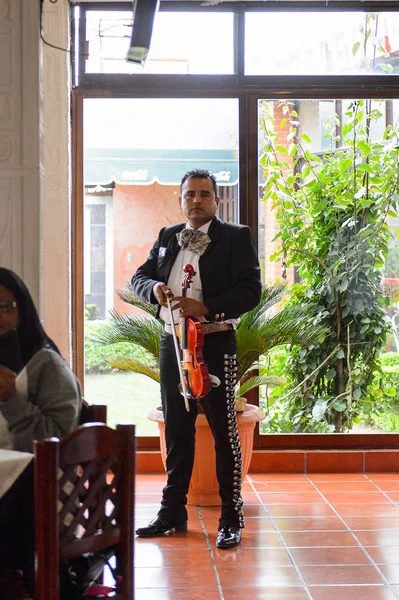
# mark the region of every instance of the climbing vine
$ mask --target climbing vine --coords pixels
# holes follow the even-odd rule
[[[260,161],[264,176],[264,200],[270,201],[278,220],[278,248],[273,258],[281,261],[284,269],[296,266],[301,282],[293,286],[291,302],[313,304],[324,324],[334,332],[321,343],[292,351],[289,360],[291,372],[299,382],[314,372],[290,399],[289,409],[299,431],[309,430],[311,420],[319,431],[344,431],[349,429],[363,405],[372,401],[371,386],[378,353],[384,340],[388,326],[385,314],[386,299],[381,287],[382,270],[387,253],[389,236],[388,217],[397,215],[399,183],[399,132],[397,124],[386,127],[381,140],[371,135],[372,128],[385,117],[385,103],[368,100],[350,102],[341,123],[336,114],[328,118],[325,125],[330,149],[321,155],[314,153],[310,136],[302,130],[299,107],[288,101],[280,103],[262,102],[260,114],[260,128],[263,133],[263,145]]]

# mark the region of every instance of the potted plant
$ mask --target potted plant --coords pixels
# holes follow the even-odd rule
[[[237,328],[237,357],[238,367],[237,376],[236,399],[240,399],[241,410],[238,415],[238,428],[243,454],[243,476],[248,470],[252,454],[254,428],[256,423],[264,418],[264,414],[258,407],[242,401],[243,396],[253,389],[266,384],[278,384],[280,379],[269,375],[259,363],[260,357],[267,355],[272,348],[286,343],[305,345],[323,339],[327,329],[319,324],[319,317],[312,307],[288,306],[283,303],[283,298],[287,288],[283,285],[275,285],[263,288],[260,302],[255,308],[242,316]],[[132,371],[146,375],[159,382],[159,357],[160,339],[163,329],[162,323],[155,318],[156,307],[139,299],[127,284],[126,289],[116,292],[123,301],[144,311],[147,315],[126,315],[111,310],[111,322],[96,336],[95,341],[103,345],[110,345],[122,342],[139,345],[153,357],[153,365],[128,357],[110,357],[106,360],[114,368]],[[204,415],[199,414],[196,423],[196,454],[188,501],[192,504],[210,505],[220,502],[215,468],[210,470],[210,465],[215,463],[214,446],[211,431]],[[148,417],[157,422],[160,432],[161,453],[165,464],[166,454],[162,408],[153,408]]]
[[[256,307],[241,317],[236,333],[238,370],[237,381],[241,382],[236,390],[236,397],[242,396],[255,387],[276,381],[265,373],[248,377],[258,366],[259,358],[268,354],[273,347],[286,344],[297,344],[304,346],[323,338],[329,329],[319,323],[320,317],[312,306],[297,304],[289,307],[283,300],[288,288],[283,284],[263,287],[260,301]],[[140,360],[127,357],[108,357],[107,362],[116,369],[128,370],[148,376],[158,382],[160,381],[159,367],[160,338],[163,331],[163,323],[155,318],[156,306],[138,298],[127,284],[125,289],[116,291],[118,295],[124,302],[144,311],[145,315],[126,315],[114,310],[110,311],[111,320],[92,340],[98,344],[110,346],[123,342],[140,346],[146,350],[153,360],[152,365]]]

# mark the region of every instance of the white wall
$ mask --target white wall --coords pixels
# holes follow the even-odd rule
[[[41,89],[41,63],[39,37],[39,2],[28,2],[21,0],[4,0],[0,5],[0,265],[13,269],[25,280],[41,313],[42,311],[41,259],[41,240],[42,182],[43,171],[42,149],[42,124],[40,103]]]
[[[70,342],[69,323],[69,257],[70,253],[69,232],[69,125],[67,53],[44,46],[40,40],[40,2],[29,0],[1,0],[0,5],[0,265],[15,270],[27,283],[48,333],[59,346],[64,356],[68,359]],[[68,40],[68,0],[60,0],[55,4],[44,1],[44,36],[52,43],[66,47]]]

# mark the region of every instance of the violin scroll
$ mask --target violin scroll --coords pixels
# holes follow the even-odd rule
[[[196,274],[196,272],[191,264],[186,264],[183,269],[183,271],[185,274],[182,286],[183,288],[183,296],[186,296],[186,290],[190,288],[193,278]]]

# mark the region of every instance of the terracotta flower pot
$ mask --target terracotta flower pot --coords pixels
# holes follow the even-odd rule
[[[210,506],[220,504],[219,488],[216,476],[216,461],[213,436],[208,423],[204,414],[198,414],[196,422],[196,434],[195,457],[193,471],[188,494],[188,504],[193,505]],[[265,418],[264,414],[256,405],[246,404],[243,412],[237,413],[238,431],[241,444],[243,464],[243,478],[247,474],[252,454],[254,431],[255,423]],[[164,466],[166,461],[165,428],[161,407],[152,410],[148,416],[150,420],[157,422],[159,426],[161,454]]]

